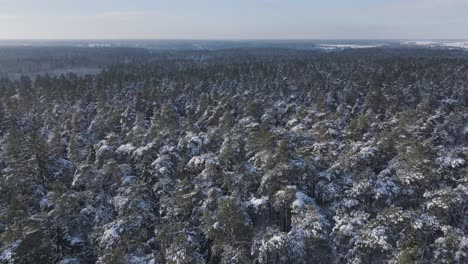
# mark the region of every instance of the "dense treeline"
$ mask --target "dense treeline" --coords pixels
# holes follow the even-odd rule
[[[0,47],[0,77],[14,77],[23,75],[50,74],[55,73],[59,76],[61,72],[73,71],[77,73],[83,72],[87,74],[87,70],[96,70],[109,65],[145,58],[149,56],[149,51],[144,49],[128,48],[97,48],[63,47],[29,47]]]
[[[468,57],[461,52],[394,49],[372,49],[329,53],[282,50],[234,50],[210,52],[177,52],[150,54],[138,61],[112,65],[96,76],[63,75],[0,81],[0,133],[2,145],[0,171],[0,262],[11,263],[375,263],[466,263],[468,259],[468,173],[466,163],[468,152]]]

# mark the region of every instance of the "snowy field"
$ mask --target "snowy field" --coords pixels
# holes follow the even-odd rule
[[[468,50],[468,41],[404,41],[400,43],[403,46],[419,46],[428,47],[439,48],[460,49],[464,49]]]

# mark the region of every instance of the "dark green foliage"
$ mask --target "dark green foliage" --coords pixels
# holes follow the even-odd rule
[[[228,247],[232,247],[237,251],[242,251],[242,249],[248,249],[249,242],[251,234],[251,221],[242,204],[239,200],[233,197],[227,197],[220,200],[217,208],[213,213],[207,212],[204,218],[205,222],[204,229],[206,236],[213,241],[212,246],[213,253],[216,255],[220,255]]]
[[[51,250],[52,246],[51,241],[49,236],[41,230],[33,230],[26,233],[22,240],[17,247],[14,252],[15,258],[15,263],[25,264],[34,263],[43,264],[47,264],[53,262],[54,258]]]
[[[39,54],[33,56],[45,61],[42,67],[15,51],[19,66],[0,48],[0,68],[28,67],[31,71],[73,65],[114,64],[98,74],[27,77],[0,80],[0,263],[55,263],[63,260],[84,263],[390,263],[466,263],[468,222],[467,211],[467,110],[468,56],[463,52],[398,49],[367,49],[325,53],[301,50],[251,50],[189,51],[149,53],[139,50],[96,49],[92,50],[57,48],[57,57],[45,48],[52,61]],[[70,55],[69,62],[58,59],[64,53]]]

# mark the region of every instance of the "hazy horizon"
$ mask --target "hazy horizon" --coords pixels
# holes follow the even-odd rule
[[[282,38],[284,39],[278,38],[171,38],[173,39],[165,38],[54,38],[43,39],[39,38],[14,38],[10,39],[6,38],[4,39],[0,38],[0,41],[4,42],[15,41],[48,41],[52,42],[69,41],[135,41],[230,41],[234,42],[239,41],[279,41],[277,42],[286,41],[357,41],[468,41],[468,38],[307,38]]]
[[[468,39],[466,10],[468,10],[468,0],[359,0],[355,1],[335,0],[325,2],[298,0],[287,1],[269,0],[249,0],[227,1],[203,0],[199,1],[177,0],[170,1],[128,0],[84,0],[80,1],[58,0],[35,1],[31,0],[0,0],[2,7],[0,14],[0,40],[234,40],[322,40],[326,39],[347,40],[409,40],[420,39],[437,40]]]

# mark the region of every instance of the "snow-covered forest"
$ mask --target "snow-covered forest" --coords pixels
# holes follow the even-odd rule
[[[289,263],[468,263],[468,56],[466,52],[401,48],[376,48],[333,52],[255,49],[207,51],[136,52],[123,59],[99,64],[106,69],[96,75],[42,75],[0,80],[0,263],[59,263],[63,264],[96,263],[170,264],[230,263],[284,264]],[[59,57],[45,65],[69,65],[66,57]]]

